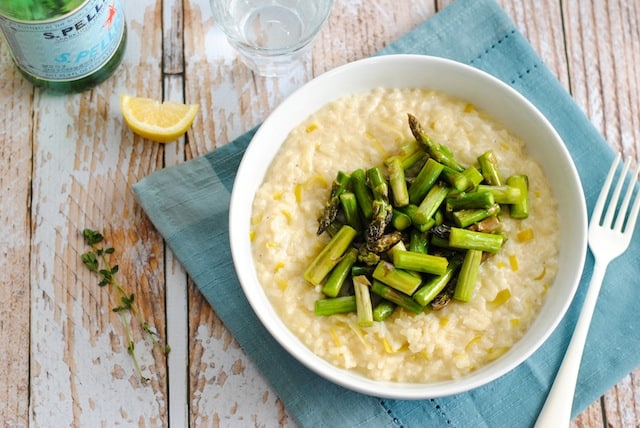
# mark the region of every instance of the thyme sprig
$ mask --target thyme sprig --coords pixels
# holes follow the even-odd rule
[[[127,342],[127,352],[132,358],[136,371],[143,382],[149,382],[149,378],[143,375],[135,351],[135,345],[130,323],[131,319],[135,319],[151,341],[154,346],[159,346],[165,354],[170,352],[169,344],[163,344],[158,333],[153,329],[149,325],[143,318],[135,303],[135,294],[127,292],[117,279],[119,268],[117,264],[111,265],[110,256],[115,253],[115,248],[106,245],[104,236],[99,232],[89,229],[84,229],[82,233],[86,242],[92,249],[82,254],[81,259],[84,265],[91,271],[100,276],[99,287],[111,286],[117,295],[118,305],[112,308],[113,312],[118,313],[124,328]]]

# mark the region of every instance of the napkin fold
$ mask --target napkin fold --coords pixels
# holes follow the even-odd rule
[[[387,427],[391,426],[468,427],[532,427],[545,399],[572,333],[593,268],[593,258],[588,255],[580,287],[569,311],[555,332],[537,352],[513,371],[491,383],[467,393],[436,399],[410,401],[381,399],[353,392],[325,381],[292,358],[263,328],[241,291],[229,252],[228,217],[230,194],[239,162],[255,130],[251,131],[205,156],[155,172],[134,185],[133,189],[142,207],[218,315],[268,381],[298,424],[311,427]],[[613,152],[500,7],[492,0],[458,0],[377,54],[409,53],[442,56],[482,69],[509,84],[535,104],[553,124],[571,153],[583,184],[590,212],[613,157]],[[640,300],[640,262],[640,239],[635,239],[628,252],[610,265],[593,319],[580,373],[573,409],[574,416],[640,364],[640,346],[636,308]]]

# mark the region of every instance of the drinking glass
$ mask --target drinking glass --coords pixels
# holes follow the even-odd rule
[[[328,17],[334,0],[210,0],[213,16],[230,43],[238,52],[241,60],[256,73],[263,76],[279,76],[287,73],[304,57],[316,36]]]

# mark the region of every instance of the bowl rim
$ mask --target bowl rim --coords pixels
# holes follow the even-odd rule
[[[269,116],[258,129],[248,146],[239,165],[231,193],[229,213],[229,229],[230,247],[235,270],[244,293],[257,317],[273,338],[292,356],[302,364],[325,379],[352,390],[374,396],[397,399],[425,399],[451,395],[471,390],[493,381],[514,369],[538,350],[555,330],[572,302],[580,282],[587,252],[587,209],[582,185],[574,163],[563,141],[546,117],[527,99],[513,88],[497,78],[477,68],[452,60],[434,56],[410,54],[393,54],[362,59],[337,67],[311,80],[288,96]],[[531,126],[537,126],[554,141],[543,146],[553,148],[559,158],[557,164],[569,169],[564,172],[570,183],[560,186],[571,191],[562,190],[564,200],[559,200],[556,187],[552,189],[559,204],[574,205],[575,217],[560,227],[570,227],[576,240],[570,243],[560,241],[560,256],[576,267],[573,271],[560,270],[554,282],[564,281],[565,299],[550,306],[547,299],[526,333],[507,353],[488,364],[458,379],[428,383],[376,381],[350,370],[338,368],[310,351],[285,325],[276,314],[256,276],[248,234],[251,206],[255,192],[252,188],[248,214],[246,203],[248,183],[262,183],[266,170],[289,132],[309,114],[297,112],[303,119],[291,121],[291,125],[283,127],[280,118],[296,106],[305,105],[306,111],[312,112],[328,102],[350,92],[346,87],[358,74],[358,87],[364,88],[380,79],[361,73],[371,68],[394,69],[408,66],[432,67],[454,71],[455,76],[472,77],[506,98],[502,99],[515,109],[525,109],[533,118]],[[335,86],[328,92],[342,95],[321,94],[322,102],[309,103],[308,95],[325,89],[329,83]],[[389,83],[369,87],[415,87],[419,85],[405,85],[401,78],[391,79]],[[546,326],[542,332],[524,342],[536,324],[540,323],[544,315]],[[266,149],[270,156],[263,169],[256,174],[254,162],[263,157]],[[452,95],[465,99],[469,98],[453,93]],[[531,148],[525,140],[528,154]],[[504,123],[504,117],[496,118]],[[422,87],[433,87],[424,83]],[[265,144],[272,144],[267,150]]]

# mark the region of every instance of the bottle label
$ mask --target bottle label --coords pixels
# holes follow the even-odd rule
[[[120,0],[88,0],[85,4],[67,15],[47,21],[15,21],[0,15],[0,24],[15,61],[22,70],[42,80],[59,81],[75,80],[89,75],[103,67],[118,49],[124,33],[125,22]]]

